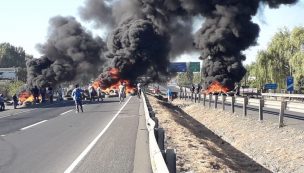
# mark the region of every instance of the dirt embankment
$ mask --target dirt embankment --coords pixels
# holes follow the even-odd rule
[[[172,104],[161,101],[149,95],[150,102],[159,120],[160,126],[165,129],[166,135],[166,148],[175,148],[177,151],[177,166],[178,172],[210,173],[215,172],[238,172],[247,173],[256,172],[260,173],[265,172],[304,173],[304,132],[287,127],[279,129],[278,126],[268,122],[259,122],[255,120],[217,110],[205,108],[201,105],[182,100],[175,100]]]

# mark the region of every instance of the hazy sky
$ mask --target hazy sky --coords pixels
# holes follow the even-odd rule
[[[0,20],[1,24],[0,29],[0,43],[4,42],[8,42],[16,46],[20,46],[25,49],[26,53],[34,55],[35,57],[39,57],[41,55],[36,51],[35,47],[37,43],[44,43],[46,38],[49,18],[58,15],[66,16],[71,15],[80,20],[78,14],[78,7],[82,5],[85,0],[50,0],[46,1],[32,0],[1,0],[0,5]],[[266,8],[255,17],[254,21],[260,25],[261,29],[260,36],[258,40],[258,46],[252,47],[246,51],[247,59],[245,62],[247,64],[255,60],[255,57],[258,50],[266,48],[268,43],[275,32],[277,32],[279,28],[286,27],[291,29],[296,26],[304,26],[304,0],[300,0],[299,4],[292,6],[283,6],[279,9],[272,9]],[[181,61],[193,61],[198,60],[193,56],[184,56],[178,60]],[[88,28],[92,25],[82,22]],[[96,32],[102,33],[100,30]]]

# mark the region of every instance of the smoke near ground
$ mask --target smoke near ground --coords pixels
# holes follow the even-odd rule
[[[44,87],[48,85],[54,86],[63,82],[79,80],[84,76],[96,76],[102,66],[103,61],[102,54],[105,49],[105,44],[100,37],[95,38],[82,27],[80,23],[76,21],[74,17],[65,17],[57,16],[49,20],[50,25],[49,30],[48,39],[45,44],[39,45],[39,52],[45,56],[38,59],[33,59],[27,62],[28,80],[28,86],[36,86]]]
[[[277,8],[282,4],[293,4],[298,0],[227,0],[223,1],[215,0],[86,0],[84,5],[79,8],[81,19],[88,21],[93,21],[97,28],[107,29],[109,34],[106,41],[106,49],[101,39],[94,39],[82,29],[79,23],[72,18],[54,18],[51,23],[51,34],[48,41],[42,47],[41,52],[45,55],[42,59],[29,62],[29,83],[42,85],[44,81],[57,83],[67,79],[72,80],[80,73],[96,74],[97,68],[104,67],[104,72],[99,75],[99,80],[106,86],[116,83],[118,79],[109,75],[108,70],[113,68],[118,69],[120,77],[134,82],[139,77],[150,76],[150,81],[159,81],[170,75],[167,71],[170,59],[187,52],[197,51],[201,52],[200,58],[204,60],[203,73],[205,89],[215,80],[231,89],[242,79],[246,72],[242,63],[246,58],[242,52],[256,43],[259,33],[259,26],[252,22],[252,18],[257,12],[261,5],[267,5],[272,8]],[[193,21],[198,18],[203,18],[203,23],[197,33],[193,34]],[[75,38],[76,42],[71,42],[71,38]]]

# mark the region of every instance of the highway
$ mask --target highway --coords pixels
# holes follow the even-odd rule
[[[84,113],[75,114],[73,101],[66,101],[62,103],[58,103],[42,108],[30,109],[25,112],[22,109],[18,114],[7,116],[2,111],[0,117],[0,172],[7,173],[22,173],[26,172],[37,173],[82,172],[106,172],[117,173],[140,172],[144,170],[151,173],[150,161],[148,157],[148,145],[145,138],[138,138],[139,132],[146,129],[139,129],[139,123],[143,117],[142,101],[135,97],[129,97],[120,105],[117,98],[108,98],[102,103],[87,103],[84,107]]]

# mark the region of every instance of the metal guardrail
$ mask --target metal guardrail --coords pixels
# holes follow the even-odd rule
[[[151,164],[153,172],[154,173],[169,173],[169,171],[163,156],[161,151],[156,140],[154,130],[156,123],[150,118],[150,114],[148,108],[146,99],[144,94],[142,94],[142,97],[144,105],[144,109],[146,120],[146,125],[148,130],[149,138],[149,147]]]
[[[198,103],[203,102],[204,107],[205,106],[207,101],[210,109],[212,101],[214,103],[214,107],[217,108],[218,107],[218,103],[221,102],[223,110],[225,109],[225,104],[228,103],[231,105],[231,110],[233,114],[235,111],[235,104],[241,104],[243,107],[243,115],[246,116],[247,114],[248,106],[253,106],[258,107],[259,111],[259,120],[263,120],[263,116],[264,108],[270,108],[278,110],[279,116],[279,127],[280,127],[284,126],[283,121],[285,114],[285,110],[286,110],[298,113],[304,113],[304,103],[298,103],[289,101],[281,100],[283,101],[270,100],[266,100],[262,98],[259,99],[255,98],[244,97],[226,96],[222,96],[209,94],[209,95],[204,94],[200,94],[190,93],[186,92],[188,93],[179,93],[180,100],[181,99],[190,99],[191,101],[198,102]],[[303,118],[304,120],[304,115]]]
[[[261,95],[264,97],[274,97],[289,98],[299,98],[304,99],[304,94],[288,94],[274,93],[262,93]]]

